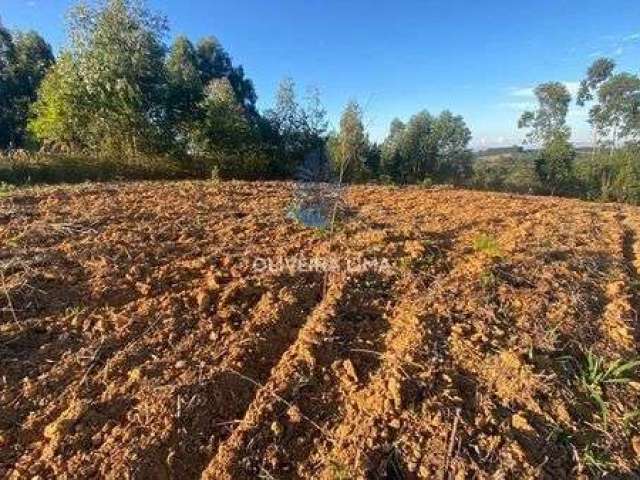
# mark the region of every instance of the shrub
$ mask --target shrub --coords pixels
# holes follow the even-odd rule
[[[16,188],[12,185],[4,182],[0,182],[0,197],[7,196]]]
[[[214,165],[211,170],[211,181],[216,184],[220,182],[221,180],[220,176],[219,167],[216,165]]]
[[[508,172],[508,168],[503,165],[494,165],[484,161],[477,161],[475,165],[471,184],[473,187],[485,190],[502,191],[505,189],[505,182]]]
[[[217,170],[219,178],[226,179],[258,180],[268,178],[270,174],[272,162],[270,155],[257,147],[249,146],[250,147],[234,150],[225,150],[213,151],[209,153],[205,157],[201,157],[201,161],[205,162],[208,166],[207,172],[209,176],[214,167]]]
[[[394,181],[392,177],[389,175],[380,175],[379,180],[379,181],[382,185],[386,185],[389,186],[394,185]]]
[[[557,135],[539,153],[535,161],[535,170],[540,180],[549,190],[552,195],[558,192],[566,192],[572,188],[574,176],[573,172],[574,170],[573,165],[576,155],[575,150],[564,135]]]
[[[522,193],[537,193],[542,191],[542,187],[535,171],[534,162],[530,154],[525,155],[510,156],[497,156],[485,158],[480,158],[475,161],[473,168],[473,176],[469,184],[472,188],[494,191],[500,191]]]
[[[77,183],[87,181],[107,181],[124,179],[133,180],[157,179],[204,178],[199,172],[195,164],[172,160],[165,157],[137,157],[133,163],[130,158],[126,161],[116,158],[99,158],[82,155],[59,155],[35,153],[25,153],[20,155],[0,155],[0,182],[13,185],[48,183]]]
[[[431,188],[434,184],[433,180],[429,177],[425,177],[422,181],[420,185],[424,188]]]
[[[596,200],[625,202],[635,204],[640,204],[640,150],[636,147],[629,147],[612,152],[600,152],[595,157],[584,160],[578,164],[576,172],[582,194],[587,198]]]

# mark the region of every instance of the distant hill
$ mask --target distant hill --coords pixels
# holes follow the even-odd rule
[[[476,153],[477,157],[484,157],[511,156],[516,156],[520,154],[536,152],[539,149],[533,148],[529,148],[525,149],[525,147],[513,145],[515,146],[503,147],[497,147],[480,150]],[[588,145],[581,145],[579,146],[574,144],[574,147],[577,153],[582,154],[592,152],[592,147]]]
[[[524,148],[520,146],[514,146],[507,147],[500,147],[490,148],[483,150],[478,151],[477,154],[480,157],[485,157],[503,155],[515,155],[524,152]]]

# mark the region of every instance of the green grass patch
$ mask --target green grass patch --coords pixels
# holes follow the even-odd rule
[[[503,254],[498,242],[494,236],[488,234],[482,233],[475,238],[473,242],[473,247],[476,252],[482,253],[492,258],[499,258],[503,256]]]
[[[585,362],[579,373],[579,378],[580,384],[587,394],[590,399],[599,409],[606,429],[608,417],[608,408],[605,396],[605,388],[607,384],[626,384],[630,382],[637,367],[640,366],[640,361],[636,360],[631,360],[627,361],[620,359],[611,362],[607,362],[602,358],[589,351],[586,355]]]
[[[0,198],[11,195],[16,188],[15,186],[8,183],[2,182],[0,182]]]
[[[102,158],[77,155],[57,155],[32,153],[16,156],[0,156],[0,185],[7,185],[11,186],[45,184],[78,183],[89,181],[143,180],[164,180],[198,178],[206,178],[212,170],[198,161],[177,160],[165,157],[142,157],[134,159]],[[0,195],[6,194],[7,188],[0,187]]]

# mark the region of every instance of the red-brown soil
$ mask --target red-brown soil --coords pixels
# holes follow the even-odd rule
[[[95,185],[24,190],[0,200],[0,478],[106,478],[307,479],[638,478],[640,467],[640,381],[637,368],[619,382],[601,385],[607,416],[580,379],[589,352],[604,362],[631,361],[638,357],[640,291],[640,209],[620,205],[442,189],[355,187],[346,189],[335,232],[319,231],[285,217],[296,190],[293,184],[181,182]],[[282,270],[262,272],[252,267],[254,258],[312,257],[387,259],[391,268],[331,272]]]

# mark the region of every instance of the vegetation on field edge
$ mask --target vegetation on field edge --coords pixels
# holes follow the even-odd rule
[[[317,89],[309,89],[301,100],[293,80],[286,77],[280,84],[273,107],[261,112],[257,107],[257,93],[243,66],[236,63],[213,35],[194,42],[182,35],[166,46],[167,18],[148,9],[143,0],[107,0],[98,2],[78,0],[67,16],[68,40],[56,59],[46,41],[36,32],[11,32],[0,26],[0,149],[10,153],[0,157],[0,181],[12,184],[70,182],[89,180],[156,178],[210,178],[215,171],[215,178],[336,180],[431,186],[435,183],[449,183],[475,188],[561,195],[635,203],[640,203],[640,174],[638,144],[640,140],[640,78],[634,74],[618,71],[611,59],[599,58],[590,66],[574,100],[564,83],[552,81],[541,84],[534,89],[538,108],[523,113],[517,126],[527,130],[526,138],[532,149],[493,163],[474,156],[469,147],[472,134],[462,117],[446,110],[436,115],[422,109],[406,121],[393,119],[386,139],[380,145],[368,138],[366,112],[356,100],[349,101],[336,128],[331,129]],[[593,148],[589,153],[575,151],[566,119],[570,103],[575,100],[580,105],[590,105],[589,121],[593,132]]]

